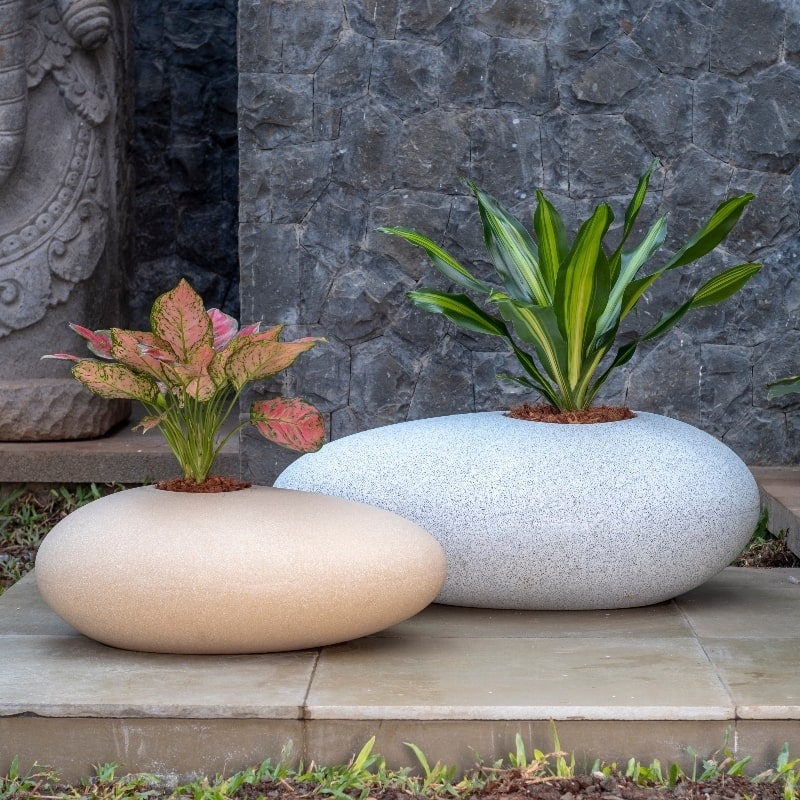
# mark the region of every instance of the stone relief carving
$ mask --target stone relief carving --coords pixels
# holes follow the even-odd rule
[[[125,159],[120,143],[120,108],[124,109],[125,13],[110,2],[125,4],[125,0],[0,0],[0,375],[0,440],[35,440],[83,438],[101,435],[127,415],[127,403],[101,401],[77,387],[69,375],[38,359],[44,353],[65,349],[69,335],[65,322],[74,321],[96,328],[118,323],[122,255],[125,250],[123,212],[127,188],[121,164]]]
[[[108,39],[112,17],[106,0],[49,0],[27,5],[19,0],[0,2],[0,31],[9,31],[0,38],[0,255],[0,336],[35,323],[45,315],[47,307],[67,299],[73,284],[90,277],[104,249],[109,197],[101,156],[102,141],[97,129],[108,117],[110,106],[106,83],[99,60],[92,53]],[[45,95],[59,94],[61,108],[49,101],[43,118],[29,98],[34,89]],[[26,149],[28,138],[36,143]]]

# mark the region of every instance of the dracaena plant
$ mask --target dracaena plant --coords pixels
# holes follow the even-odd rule
[[[124,398],[139,401],[149,413],[137,426],[145,432],[156,427],[161,431],[182,469],[185,478],[201,483],[207,478],[217,453],[234,432],[251,422],[265,438],[295,451],[310,452],[321,448],[324,438],[324,424],[318,409],[298,399],[278,398],[257,401],[251,406],[249,419],[223,436],[222,425],[237,407],[240,394],[248,382],[266,379],[289,367],[299,355],[323,340],[309,337],[290,342],[280,342],[281,324],[262,331],[259,323],[240,329],[235,319],[216,309],[205,310],[202,299],[184,279],[177,286],[156,299],[150,314],[151,332],[118,329],[92,331],[74,323],[69,326],[86,341],[90,351],[101,359],[81,358],[64,352],[43,357],[73,361],[72,375],[94,393],[107,399]]]
[[[716,304],[731,296],[761,268],[761,264],[745,263],[720,271],[677,307],[666,312],[652,328],[634,336],[611,353],[623,322],[650,286],[668,270],[684,267],[712,251],[727,236],[754,195],[746,194],[724,201],[702,227],[676,253],[650,272],[644,271],[666,236],[667,214],[656,219],[636,246],[626,247],[648,188],[655,161],[641,178],[625,213],[619,244],[611,249],[604,242],[614,218],[611,208],[602,202],[581,226],[573,242],[569,243],[562,217],[539,190],[533,221],[534,238],[498,201],[467,180],[478,206],[486,249],[496,270],[499,286],[479,279],[434,241],[419,232],[405,227],[380,227],[379,232],[396,235],[423,249],[441,274],[455,284],[484,297],[497,313],[489,313],[464,294],[422,288],[407,295],[420,308],[441,314],[467,330],[501,337],[509,343],[526,375],[504,376],[540,393],[558,411],[586,410],[613,370],[629,361],[640,343],[663,334],[691,309]]]

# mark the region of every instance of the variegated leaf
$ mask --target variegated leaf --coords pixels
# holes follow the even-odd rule
[[[180,361],[187,361],[191,351],[200,344],[207,344],[213,347],[214,337],[212,321],[204,307],[202,299],[183,278],[174,289],[159,296],[154,303],[151,312],[151,326],[154,334],[168,344]]]
[[[199,402],[206,402],[212,398],[217,393],[218,387],[210,375],[203,375],[198,377],[190,379],[186,385],[185,390],[186,394]]]
[[[321,448],[324,441],[325,433],[324,423],[321,415],[315,407],[297,398],[277,398],[272,400],[258,401],[251,407],[251,421],[259,432],[267,439],[279,445],[298,452],[312,452]]]
[[[238,323],[235,318],[215,308],[207,310],[208,315],[212,323],[213,335],[213,346],[215,350],[220,350],[226,346],[237,334],[238,328]]]
[[[115,363],[106,363],[87,359],[79,362],[72,368],[72,375],[94,393],[106,399],[133,399],[152,404],[158,400],[159,392],[155,382],[145,375],[137,374],[123,365]]]
[[[136,430],[141,428],[144,433],[158,426],[168,413],[167,410],[161,414],[157,415],[150,415],[143,418],[136,424],[132,430]]]
[[[147,348],[154,348],[160,352],[166,352],[168,345],[150,333],[113,328],[111,332],[111,355],[120,362],[135,372],[145,374],[163,382],[168,382],[165,373],[163,360],[146,354]]]
[[[103,330],[93,331],[77,324],[71,323],[69,326],[72,330],[86,340],[88,349],[96,355],[102,358],[111,359],[111,339],[109,330]]]
[[[322,339],[313,337],[308,337],[291,342],[251,340],[239,348],[229,356],[225,369],[228,378],[237,390],[249,382],[268,378],[289,367],[300,354],[308,350]]]

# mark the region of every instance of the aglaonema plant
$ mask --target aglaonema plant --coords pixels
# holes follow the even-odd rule
[[[299,355],[323,340],[309,337],[285,343],[279,340],[282,324],[260,331],[260,322],[240,329],[236,319],[216,309],[205,310],[202,299],[184,279],[177,286],[156,299],[150,314],[151,332],[118,329],[92,331],[77,324],[70,325],[100,360],[59,353],[43,357],[73,361],[72,375],[95,394],[108,399],[123,398],[139,401],[149,413],[137,426],[144,431],[159,429],[182,468],[184,477],[201,484],[208,476],[215,458],[227,440],[243,426],[252,423],[263,436],[279,445],[303,453],[321,448],[325,433],[322,417],[315,407],[299,399],[277,398],[253,402],[248,420],[223,434],[223,424],[237,407],[240,394],[248,383],[266,379],[289,367]]]
[[[665,272],[689,265],[714,250],[727,236],[754,195],[748,193],[722,202],[708,221],[673,255],[648,274],[642,273],[666,238],[667,214],[657,218],[637,245],[626,249],[657,162],[653,163],[641,178],[625,213],[619,242],[613,250],[604,244],[614,217],[609,204],[599,203],[570,244],[561,215],[539,190],[533,221],[534,236],[494,198],[480,190],[471,180],[466,182],[478,204],[486,249],[499,279],[499,286],[479,279],[429,237],[407,227],[379,227],[380,232],[399,236],[425,251],[439,272],[457,286],[483,296],[499,313],[491,314],[464,294],[422,288],[407,295],[420,308],[443,315],[464,329],[505,338],[525,372],[523,376],[501,375],[537,392],[558,411],[587,410],[613,370],[630,361],[640,343],[663,335],[691,309],[717,304],[731,296],[762,268],[760,264],[750,262],[727,268],[712,277],[680,305],[664,313],[655,325],[620,345],[612,355],[622,323],[647,291]]]

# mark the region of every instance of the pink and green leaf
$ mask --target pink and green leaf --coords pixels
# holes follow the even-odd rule
[[[99,357],[108,359],[112,358],[111,351],[111,339],[109,330],[102,330],[94,331],[70,322],[69,326],[72,330],[86,340],[88,349],[93,353]]]
[[[72,375],[94,393],[106,399],[133,399],[152,404],[158,401],[159,391],[156,384],[151,378],[134,372],[123,365],[115,363],[106,363],[87,359],[79,362],[72,368]]]
[[[151,333],[113,328],[110,333],[112,342],[111,353],[115,359],[135,372],[145,374],[165,383],[170,383],[164,368],[164,356],[168,351],[168,345]],[[147,353],[151,350],[159,352],[159,359]]]
[[[219,390],[219,389],[212,377],[206,374],[190,379],[186,385],[185,390],[186,394],[199,402],[206,402],[212,398]]]
[[[71,354],[61,353],[57,353],[53,354],[48,354],[41,356],[41,359],[51,359],[66,360],[76,362],[78,362],[85,359],[75,356]]]
[[[324,422],[321,414],[315,407],[297,398],[277,398],[272,400],[258,401],[251,407],[251,421],[262,436],[279,445],[298,452],[314,452],[322,447],[325,436]]]
[[[264,331],[260,331],[260,322],[243,329],[231,344],[235,348],[239,347],[252,342],[263,341],[278,341],[281,333],[285,326],[282,322]]]
[[[236,319],[215,308],[211,308],[207,313],[212,323],[213,335],[213,346],[215,350],[220,350],[226,346],[237,334],[238,328],[238,323]]]
[[[200,344],[207,344],[213,347],[214,339],[213,324],[203,304],[202,298],[194,291],[186,280],[182,279],[174,289],[159,296],[154,303],[151,313],[151,325],[154,334],[168,344],[180,361],[187,361],[190,352]]]
[[[225,371],[233,386],[238,390],[248,382],[266,379],[289,367],[300,354],[308,350],[322,339],[314,337],[308,337],[290,342],[254,340],[250,340],[230,355],[225,366]]]
[[[144,433],[158,426],[167,415],[170,412],[166,411],[158,415],[149,415],[141,419],[140,421],[132,430],[142,429],[143,433]]]

